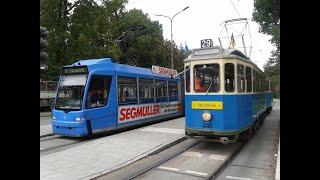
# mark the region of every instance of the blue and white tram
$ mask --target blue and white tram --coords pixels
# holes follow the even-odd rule
[[[272,93],[270,89],[270,83],[267,79],[262,71],[248,58],[241,52],[237,50],[226,50],[219,47],[207,47],[193,50],[190,56],[184,60],[185,68],[185,109],[186,123],[185,132],[188,137],[198,137],[224,143],[232,142],[236,142],[239,136],[245,133],[251,133],[252,130],[258,128],[263,121],[263,118],[272,110]]]
[[[52,112],[53,117],[52,122],[53,133],[61,135],[77,137],[86,136],[96,133],[130,126],[152,121],[182,116],[181,99],[181,83],[179,77],[171,79],[171,76],[160,72],[155,72],[149,69],[114,63],[108,58],[101,59],[83,60],[62,68],[62,73],[60,77],[55,106]]]

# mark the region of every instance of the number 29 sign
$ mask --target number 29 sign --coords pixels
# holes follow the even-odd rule
[[[208,47],[212,47],[213,45],[212,39],[204,39],[202,40],[201,41],[201,48]]]

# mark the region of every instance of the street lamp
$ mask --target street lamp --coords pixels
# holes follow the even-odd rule
[[[175,16],[176,16],[180,13],[184,11],[190,7],[188,6],[186,7],[179,12],[174,15],[170,18],[169,16],[159,14],[155,14],[156,16],[160,16],[164,17],[169,18],[169,19],[171,23],[171,69],[173,69],[173,41],[172,26],[172,22]]]

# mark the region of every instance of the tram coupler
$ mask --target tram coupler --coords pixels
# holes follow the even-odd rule
[[[220,137],[219,140],[222,144],[228,144],[229,142],[229,138],[227,137]]]

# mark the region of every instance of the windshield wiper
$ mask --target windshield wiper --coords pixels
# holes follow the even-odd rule
[[[207,90],[205,95],[207,95],[210,89],[213,82],[212,78],[211,81],[211,82]]]

